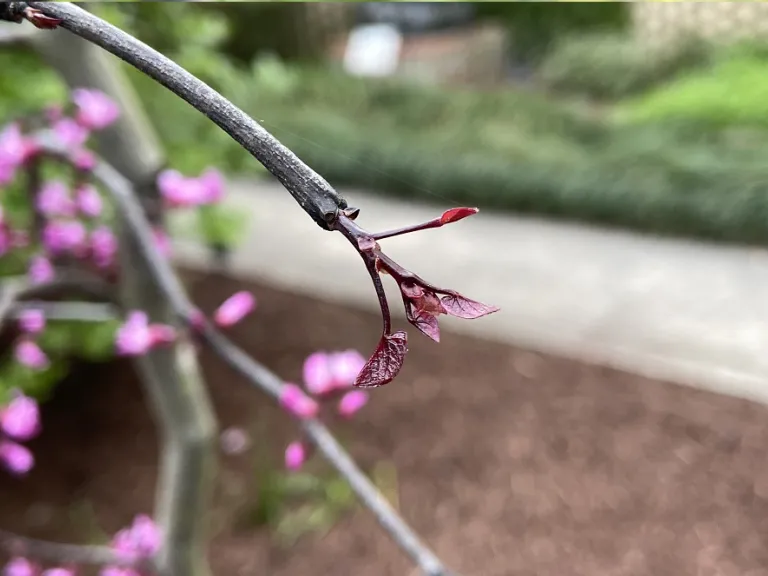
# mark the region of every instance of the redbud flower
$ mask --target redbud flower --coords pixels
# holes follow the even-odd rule
[[[27,559],[20,557],[16,557],[9,561],[4,568],[3,572],[3,576],[35,576],[36,572],[36,568],[34,564]]]
[[[73,216],[75,206],[70,196],[69,188],[62,181],[51,181],[44,184],[38,192],[36,199],[36,206],[38,211],[48,218],[60,216],[67,217]]]
[[[304,364],[303,373],[305,386],[309,392],[319,395],[325,394],[335,389],[347,388],[351,386],[365,363],[365,359],[359,352],[352,350],[335,353],[316,352],[307,357]]]
[[[15,346],[14,354],[17,361],[21,364],[30,368],[38,370],[42,370],[48,367],[49,361],[47,357],[40,347],[34,341],[27,339],[22,339]]]
[[[81,149],[74,152],[72,159],[74,166],[81,171],[90,171],[96,166],[96,157],[89,150]]]
[[[119,531],[112,540],[111,547],[117,552],[122,555],[129,556],[137,556],[141,558],[149,558],[158,552],[161,546],[162,540],[160,530],[152,519],[146,515],[139,515],[135,517],[132,525]]]
[[[158,344],[170,342],[175,335],[174,329],[170,326],[154,324],[150,326],[147,314],[141,311],[133,311],[128,314],[126,321],[118,330],[116,336],[116,347],[119,354],[129,356],[143,355]]]
[[[32,284],[39,284],[49,282],[53,280],[55,273],[54,269],[50,261],[45,256],[36,256],[31,259],[28,274]]]
[[[31,439],[40,432],[40,417],[38,405],[35,399],[27,396],[20,392],[16,392],[15,396],[8,405],[4,407],[0,413],[0,427],[5,434],[13,439],[23,441]]]
[[[43,572],[41,576],[74,576],[75,574],[74,570],[58,567],[54,568],[48,569]]]
[[[120,114],[117,104],[101,91],[93,89],[79,88],[72,91],[72,99],[78,109],[76,117],[78,123],[83,126],[91,130],[101,130],[116,121]]]
[[[34,457],[29,449],[19,444],[9,441],[0,441],[0,461],[5,467],[9,471],[17,475],[24,475],[28,473],[34,465]]]
[[[142,576],[139,572],[131,568],[127,567],[111,566],[103,568],[100,572],[100,576]]]
[[[254,296],[245,290],[234,294],[221,304],[214,314],[214,322],[220,326],[225,327],[233,325],[241,320],[254,309],[256,302]]]
[[[79,148],[86,142],[90,134],[89,130],[71,118],[62,118],[55,121],[52,127],[54,135],[59,142],[61,144],[68,148]]]
[[[26,309],[21,312],[19,319],[19,324],[23,332],[30,334],[36,334],[42,331],[46,324],[46,320],[43,311],[36,309]]]
[[[202,173],[199,179],[204,189],[203,198],[203,203],[208,204],[216,203],[222,200],[224,196],[224,190],[225,184],[222,174],[214,168],[209,168]]]
[[[356,350],[348,350],[335,353],[329,356],[329,362],[330,370],[334,378],[336,388],[344,388],[352,386],[356,378],[366,363],[366,359]]]
[[[280,399],[281,405],[295,416],[301,419],[305,419],[315,417],[320,409],[317,402],[305,394],[302,389],[294,384],[285,384],[281,390]]]
[[[85,245],[87,237],[87,233],[85,228],[81,222],[75,221],[49,221],[44,228],[42,235],[42,242],[49,252],[56,254],[72,251],[77,251],[82,249]]]
[[[368,402],[368,394],[362,390],[351,390],[342,397],[338,405],[338,412],[341,416],[350,417],[363,407]]]
[[[19,123],[13,123],[4,128],[0,134],[0,185],[6,184],[12,180],[15,174],[15,170],[34,152],[35,148],[34,144],[23,136]]]
[[[172,207],[187,207],[218,202],[224,195],[224,181],[220,173],[214,169],[208,169],[198,178],[186,177],[176,170],[166,170],[158,175],[157,185],[160,192],[168,205]]]
[[[90,235],[90,246],[92,255],[95,262],[99,267],[104,268],[111,265],[118,250],[118,242],[115,236],[107,226],[99,226],[92,231]]]
[[[297,440],[288,445],[285,451],[285,464],[286,468],[292,471],[296,471],[300,469],[306,460],[306,450],[303,444]]]
[[[93,218],[97,217],[101,214],[103,206],[101,196],[94,186],[89,184],[83,184],[76,189],[75,196],[78,209],[85,216]]]

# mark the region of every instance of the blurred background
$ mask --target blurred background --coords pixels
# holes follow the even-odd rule
[[[768,576],[768,472],[763,464],[768,437],[768,326],[768,50],[768,2],[238,3],[120,2],[88,4],[88,9],[133,34],[208,83],[258,121],[362,209],[361,224],[375,230],[429,219],[451,205],[479,206],[483,213],[448,229],[385,241],[387,252],[427,279],[503,308],[488,319],[447,323],[440,346],[412,333],[409,358],[399,380],[375,393],[361,420],[337,425],[343,440],[409,521],[449,564],[466,575],[649,575],[714,574]],[[233,330],[235,340],[289,380],[300,381],[303,358],[317,349],[373,349],[381,326],[367,274],[343,240],[316,228],[255,160],[210,121],[150,78],[121,64],[171,166],[192,176],[213,165],[230,179],[230,213],[218,213],[204,230],[208,243],[232,245],[229,269],[211,269],[204,249],[181,242],[177,254],[196,302],[209,311],[235,290],[250,289],[259,299],[259,313]],[[218,573],[410,575],[408,562],[338,483],[323,493],[326,506],[291,515],[265,504],[289,489],[264,483],[265,461],[277,467],[293,426],[207,354],[202,361],[223,427],[246,428],[255,443],[245,454],[223,456],[211,559]],[[151,504],[156,468],[156,439],[135,378],[118,366],[93,366],[66,381],[46,408],[49,433],[39,441],[40,470],[23,486],[1,480],[15,499],[0,506],[0,521],[23,519],[29,533],[58,538],[74,528],[96,540]],[[0,43],[0,123],[67,99],[69,87],[32,45]]]

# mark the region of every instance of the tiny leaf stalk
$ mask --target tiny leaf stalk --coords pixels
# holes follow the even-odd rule
[[[436,342],[440,341],[438,316],[444,314],[466,319],[474,319],[496,312],[499,308],[470,299],[453,290],[441,288],[430,283],[400,265],[382,251],[378,240],[443,226],[476,214],[479,208],[461,207],[447,210],[441,216],[423,223],[371,234],[356,224],[355,220],[359,214],[359,209],[351,207],[338,212],[333,225],[356,249],[362,258],[372,279],[381,310],[383,322],[382,336],[374,352],[356,378],[354,385],[363,388],[379,387],[391,382],[401,370],[407,353],[407,333],[403,331],[392,332],[391,314],[381,278],[382,273],[389,275],[395,280],[401,293],[407,320],[422,333]]]

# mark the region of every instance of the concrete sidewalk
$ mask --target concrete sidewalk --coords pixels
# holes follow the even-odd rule
[[[624,232],[482,212],[476,216],[445,228],[382,241],[382,247],[396,260],[433,283],[458,290],[469,297],[502,307],[499,313],[473,321],[440,318],[447,331],[460,332],[597,363],[768,403],[768,251],[726,247],[636,235]],[[249,237],[232,257],[233,274],[354,306],[378,309],[373,289],[362,263],[342,235],[321,231],[282,188],[272,183],[237,181],[232,183],[229,202],[252,215]],[[349,203],[362,209],[358,222],[367,229],[378,230],[426,220],[439,214],[442,208],[386,199],[354,191],[343,191]],[[178,262],[195,267],[207,266],[208,252],[195,244],[180,243],[176,251]],[[389,281],[388,290],[394,312],[403,318],[398,292]]]

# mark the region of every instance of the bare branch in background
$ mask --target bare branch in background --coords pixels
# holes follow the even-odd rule
[[[317,418],[301,422],[308,436],[325,457],[348,482],[363,504],[372,511],[381,525],[401,548],[408,554],[424,573],[430,576],[447,576],[451,574],[437,557],[404,521],[323,424]],[[110,166],[98,161],[93,171],[94,177],[109,191],[135,240],[165,297],[169,300],[179,317],[189,324],[193,323],[197,309],[191,302],[170,263],[155,248],[151,227],[138,202],[129,182]],[[284,382],[267,368],[253,359],[207,322],[200,330],[202,338],[223,360],[240,373],[253,385],[276,399],[280,396]],[[44,135],[38,135],[36,139],[48,153],[66,157],[67,151]]]
[[[96,565],[110,565],[130,567],[141,567],[136,562],[117,553],[111,548],[107,546],[64,544],[23,537],[4,530],[0,530],[0,549],[10,556],[26,556],[39,560],[53,562],[61,562]]]
[[[44,14],[61,20],[60,26],[110,52],[143,72],[179,96],[209,118],[246,149],[277,178],[315,222],[328,231],[339,210],[347,207],[347,203],[332,187],[329,183],[305,164],[292,152],[253,119],[209,86],[173,62],[150,47],[94,15],[70,3],[62,2],[29,2],[25,4]]]

